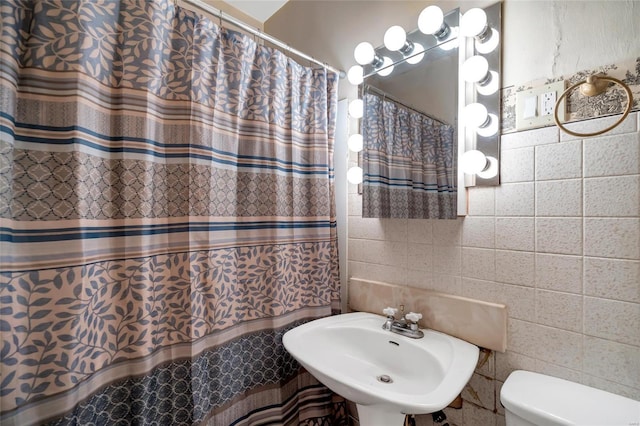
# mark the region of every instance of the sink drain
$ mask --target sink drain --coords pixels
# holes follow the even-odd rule
[[[377,376],[377,380],[382,383],[393,383],[393,379],[390,376],[386,375],[379,375],[381,376]]]

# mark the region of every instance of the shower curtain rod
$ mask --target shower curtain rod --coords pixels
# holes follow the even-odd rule
[[[213,15],[242,29],[253,35],[261,38],[297,56],[312,62],[338,74],[340,78],[344,78],[346,74],[344,71],[333,67],[314,58],[294,48],[280,40],[249,25],[244,22],[224,13],[223,11],[207,4],[199,0],[182,0],[186,3]]]

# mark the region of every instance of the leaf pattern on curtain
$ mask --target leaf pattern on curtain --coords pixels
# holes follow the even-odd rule
[[[0,7],[0,316],[0,420],[7,425],[37,424],[49,419],[55,424],[139,422],[173,424],[250,424],[269,414],[287,424],[331,424],[338,421],[329,414],[337,408],[326,389],[302,372],[281,345],[281,333],[305,320],[332,314],[340,305],[333,179],[333,148],[338,76],[325,70],[303,67],[277,50],[258,45],[249,37],[221,27],[191,11],[176,7],[172,0],[78,1],[7,0]],[[231,376],[221,355],[249,345],[256,355],[250,359],[235,355],[234,361],[243,367]]]
[[[451,125],[444,123],[399,103],[373,91],[368,91],[363,95],[364,109],[362,128],[364,142],[363,161],[363,217],[394,218],[422,218],[455,219],[457,215],[456,158],[455,130]]]

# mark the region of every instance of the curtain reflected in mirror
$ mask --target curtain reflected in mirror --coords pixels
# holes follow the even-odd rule
[[[364,178],[362,186],[363,198],[363,217],[392,218],[422,218],[455,219],[457,215],[456,166],[457,151],[456,147],[455,126],[402,103],[388,94],[371,86],[365,85],[363,89],[364,113],[362,124],[364,147],[362,154]]]

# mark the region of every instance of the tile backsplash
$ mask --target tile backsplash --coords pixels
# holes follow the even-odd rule
[[[525,369],[563,378],[640,400],[640,132],[640,113],[634,112],[619,126],[602,136],[585,139],[570,137],[554,126],[502,135],[502,184],[494,188],[468,188],[469,215],[451,221],[437,220],[367,219],[361,218],[359,197],[354,185],[349,189],[349,277],[420,288],[506,305],[508,312],[508,339],[506,353],[492,353],[490,362],[477,371],[463,395],[465,402],[463,410],[445,410],[452,425],[504,425],[504,411],[499,402],[500,387],[510,372],[516,369]],[[607,117],[569,124],[582,133],[605,126],[617,117]],[[431,424],[431,419],[419,415],[418,424]]]

